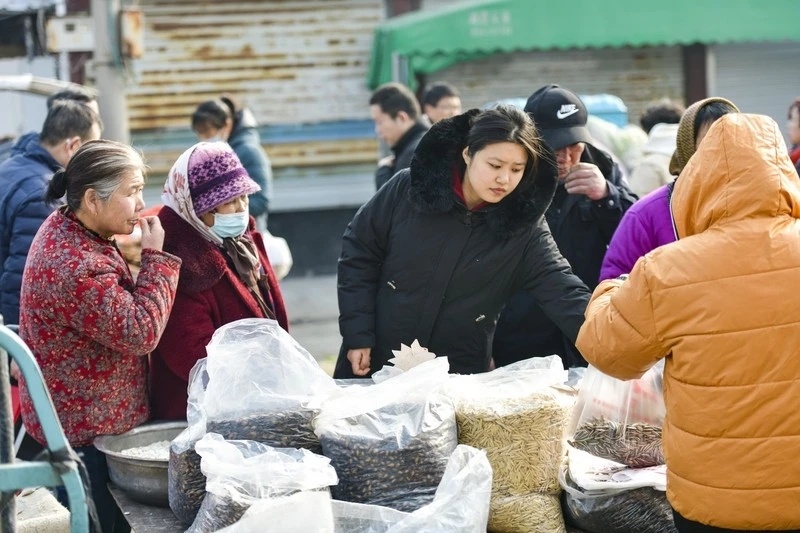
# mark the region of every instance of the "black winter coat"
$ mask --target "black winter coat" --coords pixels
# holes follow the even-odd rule
[[[394,162],[391,166],[379,166],[375,174],[376,190],[380,188],[399,171],[410,167],[412,158],[419,143],[422,138],[428,131],[430,126],[422,120],[418,120],[399,140],[391,149],[395,157]]]
[[[597,286],[602,262],[609,243],[623,215],[637,199],[623,178],[620,169],[606,153],[588,144],[580,161],[596,164],[608,183],[609,195],[601,201],[594,201],[582,195],[569,195],[563,185],[558,186],[552,203],[546,213],[546,219],[559,250],[568,261],[576,275],[592,290]],[[508,303],[499,320],[494,341],[494,351],[496,363],[502,365],[530,357],[559,354],[567,366],[585,366],[586,362],[568,338],[564,338],[559,328],[529,294],[521,292],[515,295]]]
[[[400,172],[360,209],[345,231],[338,275],[338,293],[343,344],[334,376],[338,378],[354,377],[346,353],[348,349],[371,347],[371,372],[379,369],[393,356],[391,351],[416,339],[435,354],[449,358],[451,372],[463,373],[482,372],[488,370],[495,324],[504,302],[519,289],[527,290],[570,340],[574,340],[582,323],[590,292],[571,270],[557,248],[543,218],[556,186],[556,170],[552,164],[541,162],[537,173],[525,176],[513,193],[498,203],[470,212],[457,197],[452,185],[452,169],[461,159],[471,119],[477,111],[439,122],[421,140],[409,170]]]

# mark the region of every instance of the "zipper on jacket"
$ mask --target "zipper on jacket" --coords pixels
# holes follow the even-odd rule
[[[396,285],[394,281],[395,280],[390,280],[388,281],[387,282],[387,287],[388,285],[391,289],[396,290]]]
[[[476,323],[478,323],[482,321],[486,318],[484,314],[480,314],[475,320]]]
[[[675,239],[675,242],[679,240],[678,232],[673,210],[673,196],[675,183],[674,179],[669,188],[668,186],[669,198],[668,206],[669,208],[670,218]]]

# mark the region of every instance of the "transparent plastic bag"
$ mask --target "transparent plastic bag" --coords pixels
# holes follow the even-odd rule
[[[488,524],[488,531],[536,533],[556,533],[565,531],[557,495],[560,491],[558,472],[564,456],[564,442],[575,399],[574,390],[564,386],[568,374],[558,356],[525,360],[483,374],[453,377],[446,390],[455,403],[460,443],[485,450],[493,470],[492,500]]]
[[[488,533],[565,533],[565,526],[558,494],[536,493],[530,493],[523,495],[495,496],[491,499],[488,527]]]
[[[566,382],[567,374],[558,355],[545,358],[535,358],[523,361],[482,374],[452,377],[446,388],[446,394],[452,399],[455,406],[460,444],[465,444],[485,450],[493,470],[493,494],[510,495],[525,495],[532,492],[555,493],[559,492],[558,472],[564,453],[564,442],[575,399],[574,394],[565,388],[555,388]]]
[[[666,465],[660,465],[634,469],[623,464],[595,456],[568,446],[566,471],[571,481],[583,492],[590,495],[597,493],[606,494],[610,491],[630,490],[635,488],[650,487],[662,491],[666,491],[667,476]],[[560,485],[565,485],[562,474]]]
[[[226,441],[220,435],[209,433],[195,444],[196,451],[202,457],[201,468],[206,477],[206,495],[196,518],[187,533],[202,533],[219,530],[237,523],[251,506],[259,501],[288,496],[301,491],[328,491],[328,487],[337,483],[337,476],[328,459],[303,449],[275,448],[252,441]],[[318,510],[297,505],[297,513],[314,513]]]
[[[637,380],[622,381],[604,374],[594,367],[588,367],[580,388],[571,426],[571,445],[590,454],[628,465],[633,468],[647,467],[664,463],[662,444],[662,428],[666,411],[663,396],[663,360]]]
[[[304,491],[290,495],[255,502],[244,514],[238,522],[221,530],[220,533],[334,533],[334,524],[330,491]]]
[[[350,387],[337,397],[327,400],[315,422],[315,430],[321,442],[324,455],[329,457],[341,481],[333,490],[334,499],[386,506],[403,511],[413,511],[431,502],[451,454],[457,445],[457,436],[454,410],[451,402],[437,392],[448,378],[448,364],[446,359],[438,359],[423,364],[385,382],[368,387]]]
[[[677,533],[673,521],[672,508],[667,500],[665,492],[651,487],[643,487],[627,490],[619,490],[597,491],[590,494],[581,490],[569,477],[569,473],[565,471],[563,484],[565,489],[563,511],[567,523],[589,533]]]
[[[207,347],[209,383],[204,403],[208,419],[206,431],[218,433],[229,440],[251,440],[278,447],[304,448],[317,452],[321,451],[318,439],[313,431],[311,422],[318,412],[322,399],[337,392],[338,388],[313,357],[272,319],[244,319],[223,326],[216,331]]]
[[[380,506],[337,501],[333,501],[333,512],[337,533],[485,533],[489,513],[489,504],[492,480],[492,471],[485,453],[469,446],[459,445],[450,456],[446,469],[432,502],[411,513],[403,512]]]
[[[193,367],[189,376],[187,411],[187,428],[178,435],[170,444],[170,454],[168,466],[168,495],[169,505],[175,516],[187,526],[193,522],[205,496],[206,479],[200,468],[201,459],[195,450],[195,444],[206,434],[206,417],[202,406],[208,379],[206,368],[206,359],[201,359]]]

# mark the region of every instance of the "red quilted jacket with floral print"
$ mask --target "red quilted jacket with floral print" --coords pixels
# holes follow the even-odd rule
[[[123,258],[114,244],[89,231],[72,215],[62,209],[53,213],[40,228],[30,248],[22,283],[20,313],[20,335],[33,352],[41,368],[66,436],[73,446],[87,446],[97,435],[122,433],[146,421],[149,416],[147,385],[147,354],[155,348],[166,325],[174,299],[181,261],[171,254],[153,250],[143,250],[141,271],[135,283]],[[39,443],[45,441],[24,382],[21,391],[22,416],[27,430]]]

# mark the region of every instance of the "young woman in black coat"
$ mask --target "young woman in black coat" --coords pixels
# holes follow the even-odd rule
[[[507,299],[518,290],[528,290],[569,339],[574,340],[583,321],[590,293],[558,251],[543,216],[554,194],[557,174],[552,153],[548,153],[528,115],[513,107],[502,106],[489,110],[476,110],[436,123],[419,143],[410,168],[399,172],[360,209],[345,231],[338,272],[339,323],[343,341],[334,376],[340,378],[367,376],[384,366],[401,343],[408,344],[415,340],[438,356],[448,356],[451,372],[464,373],[484,372],[490,368],[492,339],[498,315]]]

